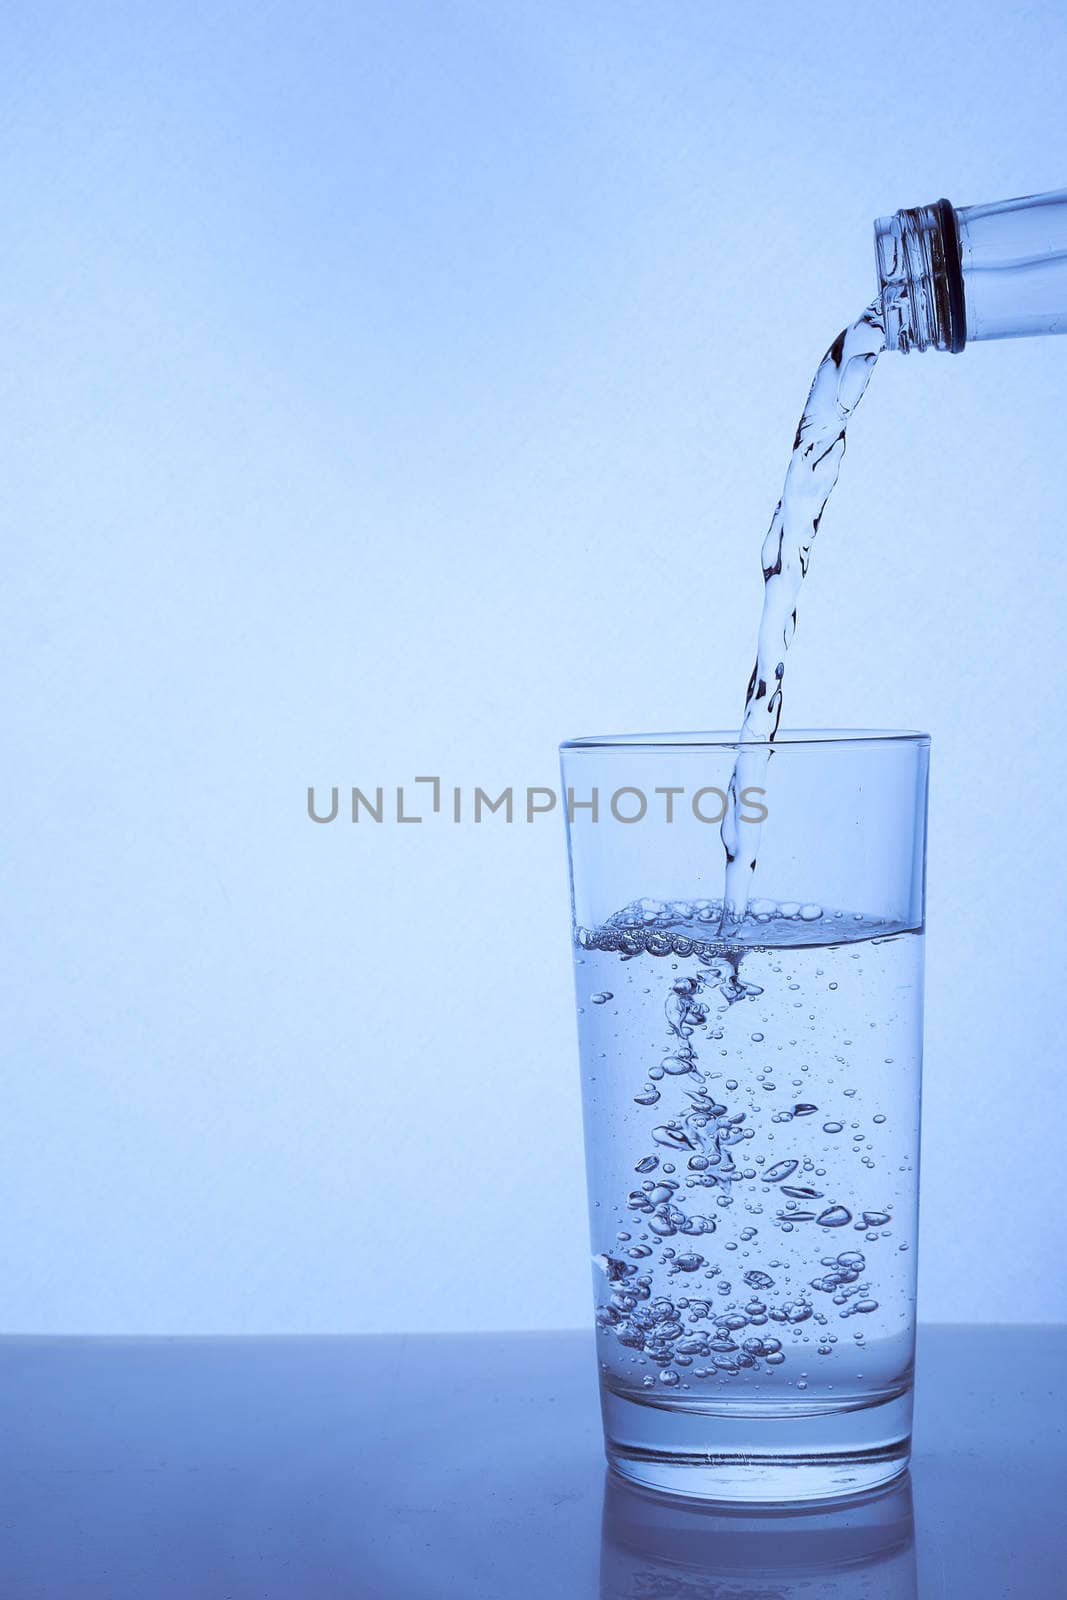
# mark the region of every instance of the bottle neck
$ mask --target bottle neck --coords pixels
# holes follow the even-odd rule
[[[880,304],[888,349],[904,352],[931,348],[959,352],[970,341],[1067,332],[1067,190],[957,210],[947,201],[901,211],[874,223]]]
[[[876,259],[880,286],[880,299],[887,349],[906,352],[934,348],[959,354],[967,340],[966,304],[956,212],[946,199],[932,205],[903,210],[890,217],[878,219],[875,224]]]

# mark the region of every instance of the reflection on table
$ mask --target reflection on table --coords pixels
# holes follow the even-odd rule
[[[778,1511],[713,1507],[657,1496],[608,1474],[605,1486],[599,1600],[916,1600],[917,1590],[911,1481],[907,1474],[890,1487],[851,1502]]]

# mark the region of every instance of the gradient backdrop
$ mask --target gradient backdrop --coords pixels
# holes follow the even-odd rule
[[[589,1291],[562,826],[313,827],[305,786],[394,784],[429,772],[463,785],[554,784],[557,739],[574,733],[735,725],[760,606],[759,549],[814,361],[873,291],[872,218],[944,194],[962,205],[1063,185],[1067,28],[1061,7],[708,5],[696,0],[382,0],[378,3],[11,3],[3,29],[3,424],[7,476],[3,616],[5,922],[0,1123],[0,1323],[6,1331],[155,1333],[543,1327],[584,1322]],[[934,738],[921,1314],[936,1319],[1049,1320],[1067,1315],[1062,1257],[1067,804],[1062,619],[1067,601],[1063,477],[1067,339],[884,360],[859,418],[804,598],[788,693],[793,724],[926,727]]]

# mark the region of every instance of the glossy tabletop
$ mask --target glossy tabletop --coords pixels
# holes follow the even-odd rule
[[[604,1474],[591,1340],[582,1334],[199,1340],[0,1340],[0,1595],[5,1600],[340,1600],[526,1600],[916,1600],[1067,1595],[1067,1438],[1065,1432],[1067,1329],[934,1328],[921,1332],[913,1473],[884,1495],[834,1509],[774,1514],[701,1509],[640,1494]]]

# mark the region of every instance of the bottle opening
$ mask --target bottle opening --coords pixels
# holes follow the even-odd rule
[[[954,207],[943,199],[931,205],[902,210],[875,223],[876,260],[880,287],[879,295],[887,348],[904,352],[932,347],[958,354],[966,343],[967,329],[959,231]]]

